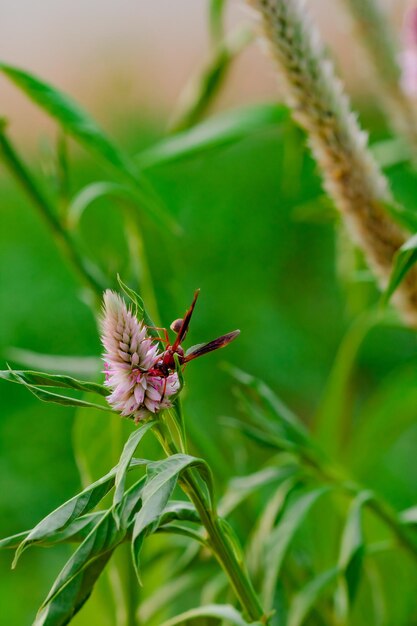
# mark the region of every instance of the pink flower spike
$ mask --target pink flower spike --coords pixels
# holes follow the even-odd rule
[[[123,299],[115,292],[108,290],[104,293],[103,314],[101,319],[102,343],[105,349],[104,355],[106,380],[105,384],[112,392],[107,398],[110,405],[123,416],[131,417],[138,421],[157,413],[161,410],[173,406],[169,398],[177,393],[180,387],[178,376],[175,372],[169,375],[166,379],[149,373],[153,365],[160,357],[158,346],[152,343],[152,338],[147,336],[147,330],[143,323],[139,321],[127,307]]]

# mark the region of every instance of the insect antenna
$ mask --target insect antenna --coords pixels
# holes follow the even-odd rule
[[[187,332],[194,309],[200,290],[198,288],[195,292],[194,297],[192,303],[190,307],[186,312],[183,319],[178,331],[177,336],[172,347],[172,351],[175,352],[183,340]]]

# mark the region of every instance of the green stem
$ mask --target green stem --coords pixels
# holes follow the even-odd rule
[[[397,539],[398,543],[406,550],[413,560],[417,562],[417,542],[399,520],[395,511],[376,495],[372,491],[372,497],[367,500],[365,504],[376,516],[388,526]],[[366,488],[356,484],[336,466],[330,465],[310,464],[317,475],[323,480],[342,490],[350,496],[356,496]]]
[[[50,228],[55,238],[59,245],[71,262],[79,275],[87,286],[100,298],[105,287],[104,283],[95,270],[80,254],[71,236],[65,229],[55,212],[49,200],[44,194],[26,167],[2,129],[0,131],[0,153],[6,165],[11,173],[35,205]]]
[[[191,470],[186,470],[182,478],[182,488],[193,503],[207,532],[211,548],[219,563],[227,575],[239,601],[249,617],[253,621],[259,621],[266,624],[267,619],[251,582],[245,570],[244,564],[238,560],[228,539],[224,534],[216,511],[212,511],[206,508],[204,496],[198,483]]]
[[[238,598],[240,603],[250,620],[268,624],[268,616],[265,614],[246,570],[244,563],[238,559],[236,554],[222,528],[220,519],[215,508],[208,503],[206,496],[194,474],[193,470],[187,469],[181,476],[179,484],[184,492],[194,505],[207,532],[209,544],[215,557],[226,574]],[[167,456],[177,454],[178,451],[169,434],[166,424],[161,420],[159,428],[153,429]]]
[[[370,510],[371,510],[388,526],[396,537],[399,543],[408,553],[417,563],[417,541],[412,539],[411,535],[398,519],[396,513],[387,506],[385,502],[382,501],[374,495],[366,504]]]

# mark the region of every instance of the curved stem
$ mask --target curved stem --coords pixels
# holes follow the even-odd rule
[[[2,129],[0,129],[0,154],[9,170],[37,208],[49,226],[56,240],[65,254],[70,260],[85,284],[90,288],[94,295],[100,298],[106,286],[95,270],[80,254],[71,236],[61,223],[49,201],[40,188],[26,167]]]
[[[376,516],[388,526],[397,539],[398,543],[406,550],[413,560],[417,562],[417,539],[413,539],[411,534],[398,518],[396,512],[384,501],[379,498],[376,494],[372,492],[372,497],[367,500],[365,504]],[[330,463],[327,467],[317,464],[312,466],[314,471],[325,481],[341,489],[350,496],[356,496],[366,488],[356,484],[338,468]]]
[[[249,619],[264,624],[268,624],[268,617],[264,612],[247,572],[245,565],[237,556],[221,525],[221,521],[214,506],[210,506],[193,470],[188,469],[183,472],[179,481],[179,485],[195,507],[208,536],[208,542],[214,555],[227,576],[233,589]],[[167,455],[177,454],[178,450],[168,433],[166,425],[162,419],[160,423],[153,431]]]
[[[181,487],[193,503],[207,532],[211,548],[219,563],[227,575],[232,586],[242,606],[251,620],[267,624],[267,619],[251,582],[248,576],[243,562],[239,561],[228,539],[223,532],[217,512],[207,509],[200,487],[191,470],[186,470],[182,476]]]

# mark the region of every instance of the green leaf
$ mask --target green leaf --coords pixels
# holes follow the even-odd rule
[[[68,584],[61,588],[57,596],[46,605],[41,607],[32,626],[66,626],[80,610],[90,596],[95,584],[111,557],[114,550],[108,550],[89,562]]]
[[[164,420],[176,443],[177,447],[180,452],[185,452],[187,447],[186,438],[185,422],[182,410],[181,402],[179,396],[181,389],[182,381],[180,381],[180,386],[178,391],[177,391],[173,401],[173,406],[164,413]],[[174,360],[177,360],[176,356]]]
[[[221,417],[221,424],[227,427],[231,428],[244,435],[251,440],[258,444],[274,450],[277,450],[293,452],[297,449],[295,445],[284,439],[280,438],[276,435],[265,431],[248,424],[242,420],[230,417]]]
[[[107,472],[108,468],[118,465],[124,445],[131,433],[136,429],[131,420],[119,419],[111,419],[104,426],[102,412],[91,409],[78,409],[75,414],[73,436],[73,447],[78,469],[80,473],[83,485],[87,486]],[[115,555],[98,584],[95,603],[100,605],[104,613],[113,616],[119,606],[129,606],[132,592],[128,584],[129,580],[137,582],[130,553],[130,541]],[[143,441],[141,457],[151,458],[159,450],[157,443],[150,439]],[[107,494],[104,506],[110,506],[112,498],[112,494]]]
[[[77,227],[84,213],[89,206],[97,200],[104,197],[109,197],[120,198],[134,204],[138,203],[138,198],[132,189],[124,185],[108,181],[99,181],[90,184],[81,189],[72,199],[67,210],[67,218],[69,227],[73,229]]]
[[[81,143],[86,148],[123,173],[131,180],[136,181],[136,174],[134,166],[123,153],[87,113],[67,95],[38,78],[23,70],[0,62],[0,70],[34,102],[58,122],[66,131],[70,135]]]
[[[160,519],[160,525],[168,524],[173,521],[184,521],[196,523],[201,523],[199,516],[193,504],[186,501],[170,501],[164,509]]]
[[[65,406],[89,408],[97,409],[101,411],[110,412],[112,411],[108,405],[101,405],[83,400],[54,393],[28,383],[15,372],[11,372],[16,378],[15,382],[18,382],[23,385],[36,397],[40,400],[46,402]]]
[[[255,423],[266,431],[277,436],[282,441],[286,441],[288,447],[316,449],[315,445],[302,422],[276,395],[264,382],[241,370],[225,363],[225,369],[241,386],[241,393],[238,397],[242,402],[246,413]]]
[[[188,569],[183,573],[178,573],[166,582],[162,580],[155,590],[151,588],[149,596],[144,598],[140,604],[138,611],[139,619],[139,624],[157,624],[161,625],[163,619],[157,620],[155,616],[161,613],[163,616],[167,612],[172,611],[172,607],[177,599],[181,597],[188,597],[196,587],[200,589],[206,584],[207,577],[205,573],[195,568],[192,572]]]
[[[117,507],[123,499],[126,477],[130,465],[134,454],[141,440],[145,435],[156,423],[149,421],[138,426],[136,430],[132,432],[123,449],[119,462],[115,478],[115,490],[113,502],[116,523],[120,523],[117,512]]]
[[[247,562],[251,572],[257,573],[262,570],[263,563],[265,538],[270,536],[276,520],[278,516],[284,508],[290,493],[295,489],[299,480],[299,474],[296,473],[283,481],[268,500],[264,508],[260,513],[253,528],[247,550]]]
[[[340,572],[338,568],[334,567],[322,573],[307,583],[294,597],[291,603],[287,622],[287,626],[302,626],[309,613],[317,602],[320,596],[328,586],[336,580]]]
[[[274,128],[288,117],[288,109],[282,106],[273,104],[263,104],[250,106],[217,115],[204,122],[164,140],[136,156],[136,158],[141,170],[159,166],[203,154],[208,151],[233,144],[257,132]]]
[[[117,280],[122,291],[126,296],[133,304],[135,308],[135,315],[143,319],[144,323],[148,326],[148,333],[153,336],[159,337],[159,334],[157,330],[155,330],[156,327],[144,304],[142,297],[135,291],[122,281],[121,277],[117,274]]]
[[[216,618],[229,624],[236,626],[261,626],[260,622],[247,622],[237,610],[230,605],[223,605],[213,604],[189,610],[162,623],[161,626],[178,626],[185,624],[190,620],[207,617]]]
[[[417,524],[417,506],[414,506],[410,508],[403,511],[399,514],[399,518],[402,523],[406,525],[413,524]]]
[[[219,517],[218,520],[218,525],[222,530],[223,534],[228,538],[228,542],[232,549],[237,562],[243,567],[244,561],[244,556],[242,546],[240,541],[234,529],[231,525],[226,519]]]
[[[24,537],[17,550],[13,565],[15,566],[20,556],[30,545],[52,540],[57,534],[61,532],[81,516],[95,508],[95,507],[113,487],[117,470],[115,466],[110,472],[70,499],[61,505],[42,520]],[[139,460],[132,460],[130,464],[130,469],[144,465],[147,461]]]
[[[348,604],[353,603],[360,580],[365,551],[365,547],[362,528],[362,516],[363,506],[373,498],[372,493],[368,491],[363,491],[354,499],[350,507],[347,518],[342,537],[338,565],[339,570],[343,573],[346,583]]]
[[[102,159],[104,163],[111,167],[127,182],[133,187],[138,197],[145,205],[152,216],[175,232],[179,231],[178,226],[171,216],[161,206],[152,189],[143,176],[139,179],[135,163],[110,139],[89,114],[85,111],[68,96],[35,76],[23,70],[0,62],[0,70],[35,103],[58,122],[66,132],[94,155]]]
[[[268,539],[266,547],[264,580],[263,587],[263,594],[264,603],[267,608],[273,606],[276,585],[284,559],[289,549],[297,531],[302,525],[309,512],[317,501],[325,494],[329,492],[330,488],[326,487],[321,487],[297,495],[288,506],[285,510],[281,520],[271,534]]]
[[[223,516],[227,516],[248,497],[252,494],[258,492],[260,488],[267,484],[276,483],[280,484],[298,471],[298,466],[294,465],[290,465],[282,467],[268,467],[250,475],[232,478],[229,483],[225,492],[218,505],[218,511]]]
[[[403,138],[395,137],[376,142],[371,145],[370,149],[378,163],[383,168],[389,168],[408,161],[411,156],[409,147],[407,143]]]
[[[85,515],[78,518],[67,526],[62,530],[58,530],[49,534],[40,540],[31,541],[31,545],[36,545],[42,547],[49,547],[60,543],[75,542],[79,542],[84,539],[98,522],[105,512],[99,511],[97,512]],[[32,531],[28,530],[11,536],[0,541],[0,549],[17,549],[23,541],[26,541]]]
[[[391,216],[401,225],[406,229],[412,232],[416,231],[417,227],[417,214],[415,210],[409,209],[399,203],[394,201],[388,202],[384,201],[383,205],[389,214]]]
[[[388,285],[383,295],[382,302],[385,306],[388,303],[391,297],[404,279],[408,272],[417,261],[417,234],[415,234],[398,250],[394,258],[393,267]]]
[[[169,124],[169,134],[177,133],[195,126],[202,119],[222,87],[233,62],[243,50],[253,39],[252,32],[245,27],[232,31],[227,37],[217,41],[213,47],[208,62],[188,81],[179,97],[179,102]]]
[[[5,350],[5,357],[18,363],[30,368],[39,368],[43,370],[51,370],[55,373],[66,374],[70,376],[77,376],[82,375],[91,378],[95,378],[98,372],[102,369],[103,363],[100,358],[93,356],[79,356],[65,355],[45,354],[15,347],[10,347]],[[103,386],[98,385],[100,395],[105,395],[109,392]],[[41,382],[35,380],[27,382],[33,382],[42,386]],[[87,383],[77,380],[76,382],[84,385]],[[42,376],[51,377],[54,375],[48,374]],[[85,391],[93,390],[83,387]],[[35,374],[42,375],[39,371]],[[31,371],[31,375],[36,373]],[[20,369],[19,374],[23,373]],[[29,374],[26,370],[25,374]]]
[[[195,541],[202,545],[203,547],[207,548],[208,544],[202,533],[195,530],[187,526],[176,523],[168,523],[170,524],[161,525],[156,529],[155,533],[164,533],[173,534],[186,537]]]
[[[9,376],[7,379],[23,385],[36,397],[41,401],[48,402],[65,406],[70,406],[80,408],[80,407],[97,409],[108,412],[112,410],[108,407],[110,406],[101,405],[75,398],[61,395],[43,389],[27,382],[26,383],[25,371],[22,376],[16,371],[9,369]],[[90,386],[94,383],[85,383]],[[67,377],[59,377],[62,378],[69,378]]]
[[[123,542],[127,534],[134,515],[140,504],[142,491],[145,480],[143,477],[126,492],[123,502],[123,510],[121,516],[121,525],[117,527],[111,510],[107,511],[74,553],[61,571],[54,583],[37,616],[34,626],[63,626],[68,623],[89,597],[96,581],[118,545]]]
[[[109,390],[103,385],[91,382],[78,380],[69,376],[26,370],[15,370],[9,369],[7,370],[0,370],[0,378],[12,382],[23,384],[50,387],[68,388],[80,391],[96,393],[101,396],[105,397],[109,394]]]
[[[139,567],[139,558],[144,538],[158,528],[162,515],[179,477],[185,469],[197,468],[208,490],[209,504],[213,501],[213,490],[211,474],[209,468],[203,460],[184,454],[176,454],[164,460],[148,464],[147,469],[147,480],[143,492],[142,507],[135,519],[132,537],[132,554],[138,578],[140,582]]]

